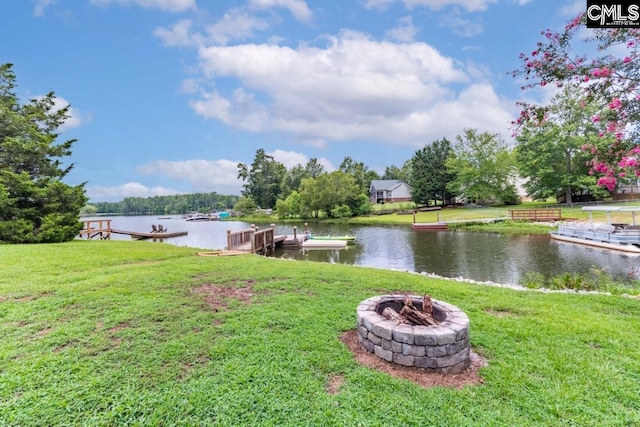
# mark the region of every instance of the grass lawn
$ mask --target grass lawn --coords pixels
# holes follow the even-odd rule
[[[112,241],[76,241],[64,244],[0,246],[0,426],[122,425],[351,426],[640,426],[640,350],[640,301],[616,296],[563,294],[517,291],[427,278],[417,275],[348,266],[277,260],[257,256],[197,257],[194,249],[156,243]],[[426,293],[462,308],[471,320],[471,346],[489,361],[480,373],[485,383],[460,389],[426,388],[359,365],[339,338],[343,332],[355,328],[355,309],[360,301],[375,295],[405,291]],[[326,387],[336,381],[341,384],[336,393]]]

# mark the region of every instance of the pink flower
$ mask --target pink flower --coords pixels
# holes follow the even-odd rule
[[[600,68],[602,69],[597,68],[593,70],[592,75],[595,77],[609,77],[611,74],[611,70],[605,67],[606,68]]]
[[[630,62],[633,60],[628,56],[623,59],[623,63],[625,63],[625,64]]]
[[[593,123],[598,123],[600,120],[600,116],[598,115],[594,116],[591,119]]]
[[[598,180],[597,185],[605,187],[610,191],[614,191],[616,184],[617,181],[615,177],[602,177]]]
[[[616,110],[618,110],[621,106],[622,104],[620,100],[621,99],[615,98],[608,104],[609,108],[609,109]]]

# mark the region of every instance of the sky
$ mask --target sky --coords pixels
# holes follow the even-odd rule
[[[3,0],[0,15],[0,63],[13,63],[17,79],[16,92],[23,103],[54,90],[59,106],[71,105],[70,116],[61,129],[59,140],[76,139],[70,160],[75,166],[64,182],[74,185],[84,182],[89,201],[117,201],[125,198],[215,191],[221,194],[239,194],[243,184],[237,177],[239,161],[250,164],[260,147],[289,168],[316,157],[328,172],[337,169],[346,155],[382,174],[386,166],[400,166],[420,148],[444,137],[452,140],[466,128],[499,133],[511,143],[511,121],[518,116],[517,100],[543,102],[553,89],[522,92],[522,82],[509,73],[519,67],[519,53],[533,51],[545,28],[560,29],[585,8],[586,0],[60,0]]]

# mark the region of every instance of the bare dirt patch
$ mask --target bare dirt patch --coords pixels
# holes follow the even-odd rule
[[[52,331],[53,331],[53,328],[46,328],[37,332],[36,335],[38,337],[43,337],[47,335]]]
[[[63,351],[68,348],[73,347],[76,342],[75,340],[72,340],[58,347],[57,347],[52,351],[56,354],[57,354]]]
[[[245,304],[249,304],[254,296],[253,285],[256,282],[252,280],[246,280],[246,286],[242,287],[232,287],[209,284],[205,284],[193,290],[197,294],[204,295],[205,302],[215,311],[225,310],[229,308],[229,299],[237,300]]]
[[[393,377],[405,379],[413,382],[424,388],[441,387],[454,388],[458,389],[468,386],[481,384],[485,381],[478,373],[479,369],[487,365],[486,360],[472,351],[471,356],[471,366],[461,373],[447,375],[436,373],[431,373],[421,369],[392,364],[381,359],[375,355],[366,351],[362,346],[358,340],[356,330],[346,331],[341,337],[341,340],[353,354],[357,362],[372,369],[387,373]]]
[[[334,395],[338,393],[341,386],[344,382],[344,378],[342,376],[338,375],[334,375],[329,378],[325,387],[326,392],[331,395]]]
[[[111,333],[115,333],[121,330],[130,328],[131,327],[128,323],[124,322],[125,323],[121,323],[113,327],[108,330]]]

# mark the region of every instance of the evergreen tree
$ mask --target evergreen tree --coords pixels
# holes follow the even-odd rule
[[[87,200],[84,193],[84,184],[70,186],[61,181],[71,171],[73,164],[64,167],[61,158],[71,155],[71,148],[75,140],[56,143],[58,135],[56,131],[68,117],[69,106],[55,111],[55,96],[52,91],[42,98],[32,99],[27,104],[21,105],[14,91],[16,80],[11,64],[0,65],[0,241],[11,243],[43,243],[71,241],[83,227],[79,219],[79,212]]]
[[[448,185],[455,179],[455,174],[446,168],[446,160],[453,155],[453,150],[450,142],[445,137],[441,140],[436,140],[431,144],[424,147],[416,152],[410,162],[411,168],[412,198],[415,203],[420,204],[429,204],[432,200],[435,204],[439,199],[444,204],[448,203],[455,195],[448,189]]]

